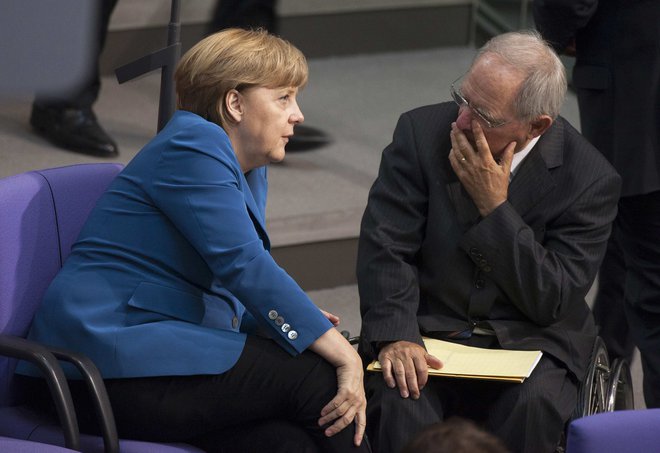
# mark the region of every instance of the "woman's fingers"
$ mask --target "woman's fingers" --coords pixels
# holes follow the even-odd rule
[[[355,424],[355,430],[354,443],[356,446],[360,446],[362,441],[364,437],[366,426],[366,411],[363,407],[362,410],[358,411],[356,415],[354,420]]]
[[[337,433],[353,422],[356,410],[354,406],[347,402],[343,402],[336,410],[319,419],[319,426],[331,425],[325,430],[326,435],[331,436]]]
[[[321,413],[322,417],[318,421],[320,426],[331,425],[326,428],[325,433],[329,437],[334,435],[344,429],[352,423],[355,423],[355,434],[354,441],[358,446],[362,441],[366,425],[366,400],[363,395],[356,394],[352,395],[348,392],[344,391],[340,391],[335,398],[331,401],[323,408]]]

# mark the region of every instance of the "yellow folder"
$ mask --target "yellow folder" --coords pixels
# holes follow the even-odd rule
[[[530,375],[542,356],[542,351],[529,351],[494,349],[489,349],[467,346],[436,339],[424,338],[425,345],[429,353],[439,359],[444,364],[440,370],[429,368],[429,375],[438,376],[505,381],[522,383]],[[379,361],[374,361],[366,369],[370,371],[382,371]]]

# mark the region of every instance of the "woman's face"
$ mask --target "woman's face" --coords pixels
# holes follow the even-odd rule
[[[269,88],[261,87],[251,87],[240,92],[237,99],[240,109],[240,119],[235,127],[234,134],[230,134],[237,157],[244,172],[274,162],[281,162],[285,155],[285,146],[294,132],[294,126],[303,122],[304,117],[297,103],[296,97],[298,92],[298,87]]]

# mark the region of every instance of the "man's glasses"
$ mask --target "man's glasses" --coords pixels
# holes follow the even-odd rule
[[[487,128],[496,128],[505,125],[510,121],[502,120],[494,120],[484,113],[477,108],[471,105],[463,96],[460,90],[460,88],[456,88],[456,85],[462,77],[454,81],[450,86],[450,92],[453,99],[459,108],[464,107],[468,108],[485,124]]]

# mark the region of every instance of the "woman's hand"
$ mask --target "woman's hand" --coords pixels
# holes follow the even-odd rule
[[[326,318],[332,323],[334,327],[337,327],[340,323],[340,319],[338,316],[326,311],[322,309],[319,309]]]
[[[331,328],[311,345],[310,349],[323,357],[336,367],[338,386],[337,394],[322,410],[318,422],[320,426],[331,424],[324,432],[329,437],[336,434],[351,424],[355,422],[355,431],[354,442],[356,446],[360,445],[363,439],[366,426],[366,398],[363,385],[363,370],[362,363],[356,351],[339,332]]]

